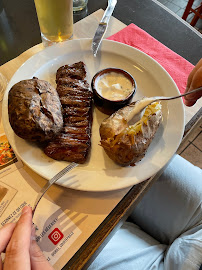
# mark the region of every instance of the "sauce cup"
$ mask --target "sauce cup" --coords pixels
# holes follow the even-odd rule
[[[106,114],[110,115],[114,112],[130,103],[136,91],[137,86],[135,80],[131,74],[126,71],[122,69],[116,68],[110,67],[112,68],[107,68],[100,71],[95,74],[92,80],[91,85],[94,95],[94,102],[96,107],[102,112]]]

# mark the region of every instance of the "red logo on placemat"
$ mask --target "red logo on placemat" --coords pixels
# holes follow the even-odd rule
[[[57,228],[55,228],[48,236],[48,237],[54,245],[57,245],[64,236],[62,232]]]

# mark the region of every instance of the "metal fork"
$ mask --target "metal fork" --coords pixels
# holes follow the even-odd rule
[[[167,97],[163,96],[157,96],[150,99],[153,99],[153,101],[151,101],[151,103],[157,101],[166,100],[170,100],[179,98],[196,92],[202,91],[202,87],[200,87],[198,88],[193,90],[189,92],[187,92],[183,94],[176,96]]]
[[[135,101],[128,105],[128,106],[132,108],[128,116],[125,116],[127,122],[131,121],[134,123],[140,120],[142,116],[142,114],[148,105],[152,104],[154,102],[166,100],[171,100],[183,97],[184,96],[197,92],[202,91],[202,87],[195,89],[189,92],[176,96],[167,97],[165,96],[157,96],[145,98],[144,103],[142,99],[142,103],[138,110],[136,110],[136,101]]]
[[[33,217],[37,206],[39,203],[41,199],[47,190],[58,180],[68,172],[70,171],[77,166],[78,166],[78,164],[73,162],[67,166],[52,178],[46,183],[39,193],[36,199],[32,212],[32,217]]]
[[[165,96],[159,96],[149,97],[147,98],[148,102],[140,109],[142,110],[154,102],[166,100],[171,100],[183,97],[184,96],[197,92],[202,91],[202,87],[200,87],[198,88],[193,90],[189,92],[186,92],[186,93],[175,96],[169,96],[171,97]],[[135,104],[135,102],[133,102],[128,106],[134,106]]]

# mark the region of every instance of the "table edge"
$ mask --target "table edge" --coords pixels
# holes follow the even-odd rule
[[[129,216],[143,196],[154,182],[158,179],[171,161],[172,157],[169,162],[155,175],[149,179],[136,185],[132,186],[130,190],[126,194],[116,206],[92,234],[88,239],[74,255],[69,261],[62,269],[63,270],[70,269],[74,270],[85,269],[89,266],[99,253],[109,241],[116,231],[120,228],[123,223]],[[181,145],[190,131],[195,125],[202,116],[202,107],[197,113],[197,114],[193,116],[191,120],[186,124],[184,133],[183,138],[180,145]],[[178,149],[175,153],[178,154]]]

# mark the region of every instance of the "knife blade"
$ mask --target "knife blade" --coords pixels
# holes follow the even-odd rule
[[[118,0],[108,0],[108,5],[100,22],[95,33],[92,43],[92,49],[94,57],[96,57],[97,53],[103,38],[106,32],[108,25],[108,23],[116,5],[117,1]]]

